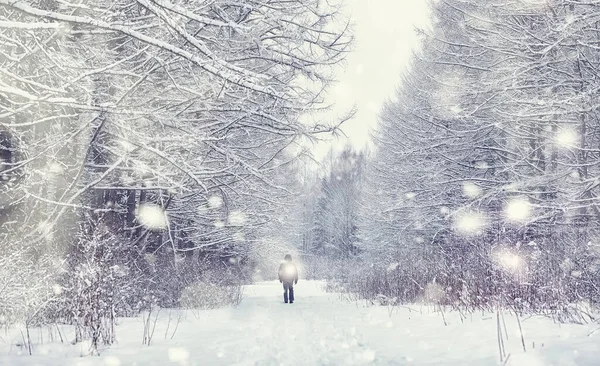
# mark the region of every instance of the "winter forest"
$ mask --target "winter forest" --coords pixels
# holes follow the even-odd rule
[[[419,40],[408,65],[395,69],[401,81],[379,110],[366,147],[358,148],[346,140],[345,125],[361,116],[352,107],[334,115],[331,90],[357,46],[352,15],[346,0],[0,0],[0,364],[13,365],[281,365],[371,364],[594,365],[600,357],[600,123],[600,2],[587,0],[430,0],[427,27],[413,29]],[[287,253],[298,266],[297,305],[283,307],[277,269]],[[268,344],[275,339],[282,351],[265,350],[259,342],[226,338],[238,332],[251,332]],[[479,331],[491,340],[479,359],[469,353],[478,343]],[[144,360],[123,351],[131,341],[140,351],[159,350]],[[421,337],[411,356],[397,345]],[[279,328],[294,329],[282,332],[302,344],[294,346],[281,337]],[[428,332],[408,332],[407,318]],[[314,155],[316,147],[330,146],[322,158]],[[421,347],[424,338],[437,353]],[[447,341],[462,337],[450,350]]]

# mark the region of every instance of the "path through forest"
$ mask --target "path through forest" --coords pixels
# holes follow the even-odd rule
[[[117,331],[119,343],[97,356],[79,357],[85,346],[51,343],[36,346],[34,356],[18,355],[18,347],[5,344],[0,361],[1,365],[71,365],[75,366],[170,365],[410,365],[501,365],[499,358],[496,319],[493,314],[472,314],[462,321],[458,313],[445,313],[445,324],[440,313],[424,306],[388,308],[343,300],[340,295],[324,293],[321,282],[301,281],[296,287],[297,298],[295,304],[283,304],[279,282],[264,282],[245,288],[243,302],[236,308],[185,312],[173,339],[169,339],[173,329],[175,312],[164,310],[159,315],[153,340],[150,346],[141,345],[143,329],[141,318],[122,320]],[[535,317],[522,320],[527,353],[523,352],[517,321],[507,313],[504,317],[506,328],[502,330],[509,365],[592,365],[597,363],[600,331],[588,336],[599,325],[556,325],[548,318]],[[169,315],[171,319],[170,329],[165,338]]]

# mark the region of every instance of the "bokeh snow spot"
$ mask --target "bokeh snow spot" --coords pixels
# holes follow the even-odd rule
[[[399,266],[399,263],[392,263],[387,267],[387,271],[392,271],[396,270]]]
[[[136,211],[136,217],[139,223],[146,228],[150,230],[160,230],[164,229],[168,226],[168,222],[167,213],[160,206],[153,204],[141,204]]]
[[[223,203],[223,199],[221,197],[217,196],[213,196],[208,199],[208,203],[209,207],[215,209],[215,208],[219,208],[221,207]]]
[[[136,148],[136,146],[130,142],[125,140],[120,140],[119,143],[121,146],[124,152],[129,153],[135,150]]]
[[[144,257],[146,261],[146,262],[152,266],[155,265],[157,260],[156,255],[155,255],[151,253],[146,253],[145,255],[144,253]]]
[[[169,348],[168,353],[168,357],[171,362],[178,363],[184,363],[188,361],[190,355],[188,351],[184,348],[180,347],[176,348]]]
[[[475,162],[475,167],[476,169],[480,169],[484,170],[485,169],[489,169],[489,164],[485,161],[479,161]]]
[[[145,163],[140,161],[136,161],[133,170],[136,175],[140,177],[145,177],[151,174],[152,173],[152,169]]]
[[[531,206],[527,200],[523,199],[513,199],[507,203],[504,209],[504,215],[507,220],[514,222],[522,222],[526,221],[530,218],[531,212]]]
[[[53,293],[56,295],[60,295],[63,291],[63,290],[62,286],[58,284],[54,284],[52,287]]]
[[[245,242],[245,237],[244,233],[240,232],[237,232],[232,235],[233,240],[237,242]]]
[[[559,131],[555,137],[555,141],[559,146],[566,147],[575,147],[577,144],[579,137],[577,133],[572,129],[564,129],[560,131]]]
[[[53,227],[48,221],[43,221],[38,224],[37,230],[44,238],[48,240],[52,240],[54,236]]]
[[[517,253],[507,248],[505,248],[500,250],[495,253],[495,261],[503,270],[507,272],[515,275],[519,274],[523,271],[524,267],[524,261],[521,256]]]
[[[465,212],[457,215],[455,219],[453,227],[457,231],[465,235],[476,235],[481,234],[486,225],[486,220],[485,216],[481,213],[477,212]]]
[[[444,291],[441,285],[438,284],[434,282],[431,282],[426,285],[424,296],[425,296],[425,300],[432,303],[440,303],[444,296]]]
[[[431,102],[435,109],[436,117],[441,118],[457,118],[463,110],[460,103],[462,91],[462,85],[464,85],[464,75],[460,73],[453,73],[449,75],[440,75],[441,79],[441,83],[439,89],[431,92]]]
[[[475,184],[471,182],[465,182],[462,187],[463,193],[465,197],[473,199],[479,197],[482,193],[482,191],[480,187]]]
[[[215,228],[220,229],[224,228],[225,227],[225,223],[223,221],[219,220],[215,221],[214,224]]]
[[[247,217],[245,213],[240,211],[232,211],[229,215],[229,223],[234,226],[242,226],[246,223],[247,219]]]
[[[52,175],[58,175],[63,173],[64,171],[64,167],[60,164],[57,162],[53,162],[47,165],[47,172]]]
[[[121,176],[121,180],[125,185],[134,186],[136,185],[136,179],[133,177],[126,174],[124,174]]]
[[[452,105],[454,106],[450,106],[449,109],[450,112],[456,115],[460,114],[463,110],[459,105]]]

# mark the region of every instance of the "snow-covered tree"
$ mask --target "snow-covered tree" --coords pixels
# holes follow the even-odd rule
[[[432,31],[424,33],[423,51],[416,55],[394,102],[387,105],[381,117],[381,125],[375,136],[377,149],[367,175],[367,208],[363,213],[362,233],[366,250],[374,254],[372,260],[384,258],[383,273],[391,267],[396,279],[391,287],[414,287],[413,296],[432,283],[442,284],[447,301],[473,306],[523,299],[532,303],[556,304],[597,296],[597,289],[589,285],[598,274],[591,250],[596,240],[594,192],[597,187],[589,181],[594,173],[595,107],[589,97],[595,74],[589,68],[597,54],[588,44],[595,5],[555,2],[534,5],[530,2],[503,3],[458,1],[433,3],[434,24]],[[584,286],[589,291],[585,295],[572,289]]]
[[[180,271],[200,272],[201,262],[242,264],[249,255],[266,222],[273,222],[290,191],[278,178],[280,167],[298,158],[287,148],[335,129],[338,123],[301,122],[301,117],[318,106],[331,79],[332,70],[345,56],[351,40],[346,23],[339,14],[340,4],[316,0],[231,2],[227,0],[193,1],[166,0],[72,1],[0,1],[0,32],[3,44],[0,54],[0,82],[1,230],[11,250],[23,249],[25,263],[33,263],[41,257],[59,260],[69,254],[77,258],[81,250],[73,238],[81,235],[81,217],[89,217],[89,231],[104,224],[132,249],[120,254],[155,262],[173,272],[163,277],[177,281],[189,275]],[[81,265],[70,262],[72,272]],[[174,301],[170,293],[164,301]]]

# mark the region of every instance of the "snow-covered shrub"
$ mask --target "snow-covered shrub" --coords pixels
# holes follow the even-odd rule
[[[327,256],[311,255],[302,257],[304,264],[303,278],[311,280],[330,280],[339,279],[344,276],[348,272],[348,268],[352,266],[352,259],[347,259],[333,258]]]
[[[91,351],[95,353],[100,344],[112,344],[115,340],[115,325],[116,317],[131,312],[131,307],[139,307],[139,300],[131,297],[138,292],[134,288],[143,285],[136,279],[140,276],[132,271],[133,258],[129,246],[129,242],[111,233],[105,225],[101,224],[90,229],[85,226],[69,258],[70,270],[64,274],[60,289],[59,302],[57,306],[55,315],[76,326],[76,337],[75,342],[90,341],[92,347]]]
[[[242,285],[244,282],[244,277],[236,267],[227,266],[223,263],[219,266],[212,261],[208,261],[199,265],[189,264],[185,270],[184,274],[180,279],[180,286],[182,286],[179,298],[179,306],[190,309],[208,309],[229,306],[236,306],[241,302],[242,296]]]
[[[223,286],[211,283],[207,283],[202,281],[197,282],[184,288],[182,292],[179,300],[182,307],[188,309],[212,309],[232,305],[237,305],[240,303],[242,295],[242,290],[240,286]]]
[[[39,326],[48,322],[46,311],[54,302],[52,287],[55,271],[51,263],[45,260],[35,263],[23,251],[16,251],[8,255],[0,257],[0,327],[7,328],[18,325],[23,335],[23,345],[31,355],[35,350],[29,331],[31,327]]]

